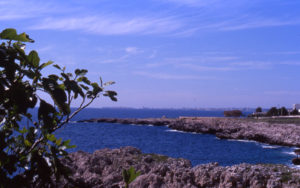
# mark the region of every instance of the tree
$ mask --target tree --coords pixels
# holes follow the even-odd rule
[[[224,116],[227,117],[238,117],[242,116],[242,112],[239,110],[233,110],[229,111],[224,111]]]
[[[295,110],[292,110],[290,114],[293,115],[299,115],[299,111],[297,109],[293,109]]]
[[[257,107],[255,111],[255,112],[259,113],[262,112],[262,108],[261,107]]]
[[[109,90],[105,91],[103,87],[113,84],[114,82],[103,83],[100,77],[100,83],[92,82],[85,76],[88,71],[84,69],[76,69],[74,74],[66,72],[66,70],[57,65],[52,65],[59,70],[59,75],[51,74],[47,76],[42,75],[41,71],[54,62],[50,61],[41,63],[37,52],[33,50],[27,54],[24,50],[25,42],[35,42],[24,33],[18,34],[15,29],[5,29],[0,34],[0,38],[3,42],[0,46],[0,155],[0,187],[27,187],[31,186],[35,187],[42,186],[46,187],[50,186],[54,187],[54,180],[58,181],[61,176],[67,177],[68,173],[68,169],[60,162],[59,158],[67,156],[66,149],[73,147],[68,139],[64,141],[55,137],[54,132],[65,125],[80,111],[87,107],[97,98],[101,95],[107,96],[115,102],[117,93]],[[73,113],[70,109],[72,102],[76,99],[81,99],[81,104]],[[33,114],[29,113],[28,109],[37,107],[37,120],[33,119]],[[38,93],[44,93],[50,96],[52,100],[47,101]]]
[[[273,107],[270,109],[269,110],[267,113],[268,116],[278,116],[279,114],[278,109],[275,107]]]
[[[289,114],[288,110],[284,107],[281,107],[278,111],[281,116],[287,116]]]

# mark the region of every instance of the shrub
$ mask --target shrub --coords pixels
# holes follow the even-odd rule
[[[239,110],[233,110],[229,111],[224,111],[224,116],[227,117],[238,117],[242,116],[242,112]]]
[[[256,112],[262,112],[262,108],[261,107],[257,107],[255,111]]]
[[[278,116],[279,114],[278,109],[275,107],[271,107],[273,108],[269,109],[268,113],[267,111],[267,116]]]
[[[290,115],[289,114],[288,110],[284,107],[282,107],[279,109],[278,110],[279,115],[284,116]]]
[[[112,91],[104,91],[104,86],[112,84],[114,82],[109,82],[105,84],[90,81],[85,75],[88,71],[84,69],[76,69],[74,73],[69,73],[63,68],[57,65],[52,65],[59,70],[59,75],[51,74],[47,76],[42,75],[41,71],[54,62],[50,61],[41,63],[37,52],[33,50],[27,54],[24,50],[25,42],[35,42],[24,33],[18,34],[15,29],[5,29],[0,34],[0,39],[5,41],[0,46],[0,155],[0,187],[54,187],[54,179],[58,180],[63,175],[67,178],[68,171],[58,158],[67,156],[66,149],[73,147],[68,140],[64,141],[55,137],[54,132],[68,123],[77,113],[91,104],[95,99],[101,95],[108,96],[111,100],[116,101],[116,92]],[[70,107],[72,103],[76,99],[81,99],[81,105],[72,113]],[[38,107],[37,120],[33,119],[33,114],[29,113],[28,109]],[[39,93],[44,93],[51,97],[52,100],[46,101]]]
[[[292,115],[299,115],[299,111],[296,109],[293,110],[289,113]]]

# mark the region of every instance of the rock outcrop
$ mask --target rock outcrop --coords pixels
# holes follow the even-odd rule
[[[164,126],[169,124],[174,121],[176,121],[176,119],[164,118],[144,118],[140,119],[132,118],[100,118],[96,119],[93,119],[81,120],[77,122],[89,122],[106,123],[111,123],[128,124],[132,124],[147,125],[152,124],[150,125],[160,126]]]
[[[227,139],[237,139],[252,140],[264,143],[276,145],[291,146],[295,146],[300,147],[300,126],[295,124],[287,123],[272,123],[261,121],[254,121],[250,119],[244,118],[229,118],[207,117],[198,117],[196,118],[180,118],[176,119],[160,118],[134,119],[129,119],[107,118],[84,120],[79,122],[105,122],[109,123],[132,124],[142,124],[140,125],[151,124],[157,126],[167,126],[172,129],[189,132],[206,133],[211,134],[215,134],[218,138]]]
[[[141,172],[140,176],[130,184],[130,187],[145,188],[153,188],[160,187],[167,188],[172,187],[177,188],[215,187],[229,188],[234,187],[238,188],[249,187],[255,188],[296,187],[300,187],[300,171],[283,165],[265,165],[261,164],[257,165],[243,164],[224,167],[214,163],[206,164],[192,167],[190,162],[185,159],[178,159],[156,154],[144,154],[138,149],[131,147],[125,147],[118,149],[106,149],[98,150],[91,154],[80,151],[69,154],[71,161],[62,158],[63,163],[72,169],[74,175],[69,178],[79,187],[89,187],[93,188],[108,187],[124,187],[124,183],[122,177],[122,169],[127,169],[132,165],[136,170]],[[65,181],[61,181],[58,187],[69,186],[75,186]]]
[[[189,118],[182,118],[170,123],[169,128],[177,130],[185,131],[189,132],[206,133],[215,134],[218,138],[227,139],[235,139],[252,140],[260,142],[274,145],[295,146],[300,147],[300,126],[293,124],[271,123],[261,121],[253,121],[245,119],[223,118],[208,118],[210,117],[204,118],[197,118],[193,119]]]

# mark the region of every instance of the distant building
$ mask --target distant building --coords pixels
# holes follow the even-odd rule
[[[299,113],[300,111],[300,104],[293,104],[293,110],[296,110],[294,109],[298,110]]]

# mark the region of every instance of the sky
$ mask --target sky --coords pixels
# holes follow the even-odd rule
[[[38,51],[42,61],[52,60],[57,64],[67,67],[68,72],[78,68],[89,69],[88,78],[98,82],[100,75],[104,81],[114,80],[116,84],[106,89],[117,91],[119,101],[115,103],[106,98],[101,98],[93,103],[90,107],[179,108],[211,108],[234,107],[255,107],[259,106],[267,108],[274,106],[278,107],[285,106],[289,108],[295,103],[300,103],[300,0],[137,0],[50,0],[46,1],[30,0],[0,0],[0,30],[7,28],[16,28],[18,32],[25,32],[37,42],[27,45],[27,52],[34,49]],[[46,74],[54,70],[49,68]]]

